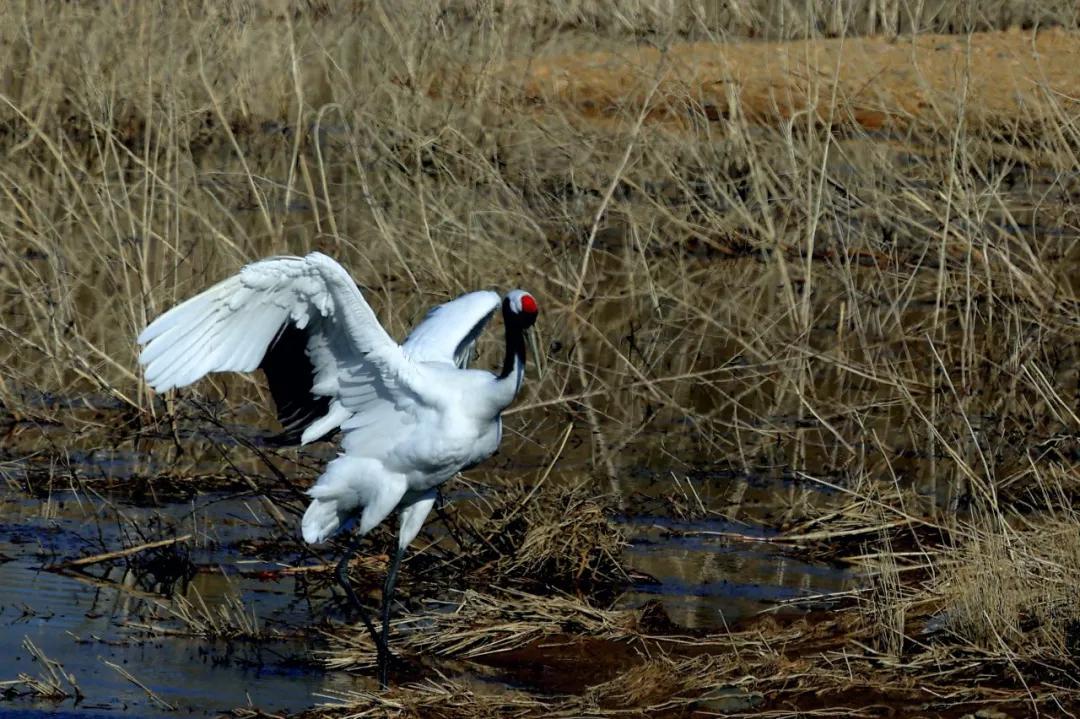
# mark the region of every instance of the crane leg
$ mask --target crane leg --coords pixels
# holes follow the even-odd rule
[[[384,585],[381,612],[381,645],[385,651],[380,655],[379,668],[379,677],[380,687],[385,689],[388,685],[389,664],[392,657],[388,650],[390,612],[394,588],[404,549],[400,545],[395,548],[388,571]]]
[[[348,565],[355,554],[362,535],[353,535],[336,567],[335,576],[337,582],[343,590],[349,603],[361,619],[374,642],[377,652],[377,660],[381,677],[382,668],[386,663],[387,649],[383,639],[377,631],[372,621],[369,613],[359,600],[352,587],[348,574]],[[384,688],[385,681],[380,680]]]

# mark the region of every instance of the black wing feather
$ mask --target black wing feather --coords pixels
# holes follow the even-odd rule
[[[494,315],[496,310],[494,309],[476,323],[466,336],[459,343],[455,349],[454,355],[455,363],[460,369],[467,369],[469,363],[472,358],[473,351],[475,344],[489,322]]]
[[[330,397],[313,395],[311,391],[315,377],[315,369],[307,353],[308,334],[291,323],[287,322],[267,351],[260,365],[266,377],[282,428],[281,432],[266,439],[267,443],[280,446],[299,445],[304,430],[314,421],[326,415],[329,410]]]

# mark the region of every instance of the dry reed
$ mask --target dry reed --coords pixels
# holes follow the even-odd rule
[[[751,474],[787,469],[801,480],[782,501],[792,546],[867,568],[873,589],[831,621],[733,632],[731,664],[706,666],[709,678],[769,694],[773,717],[802,702],[869,715],[868,703],[908,701],[915,712],[988,703],[1057,712],[1075,700],[1076,513],[1080,384],[1077,95],[1060,77],[1031,73],[1033,102],[978,116],[971,58],[1000,41],[967,32],[1006,29],[1032,43],[1049,24],[1076,38],[1074,3],[645,3],[488,3],[199,3],[180,3],[13,3],[0,13],[0,257],[0,416],[7,453],[28,460],[1,468],[6,485],[37,493],[84,482],[116,487],[115,477],[82,475],[75,451],[132,450],[147,460],[138,485],[148,490],[195,480],[292,491],[318,471],[315,461],[236,440],[238,423],[269,425],[266,391],[257,378],[216,378],[162,399],[148,396],[137,375],[133,337],[160,310],[260,256],[322,249],[349,266],[395,337],[435,303],[476,287],[527,287],[541,299],[546,374],[508,415],[504,452],[522,463],[585,466],[592,490],[566,495],[576,519],[568,527],[533,503],[520,508],[518,544],[495,553],[506,574],[539,572],[566,582],[619,575],[621,538],[595,497],[631,495],[630,469],[711,466]],[[836,78],[809,65],[797,87],[818,109],[761,117],[740,103],[738,83],[724,83],[724,104],[661,82],[667,56],[694,59],[684,43],[886,34],[876,41],[927,54],[911,31],[961,33],[948,96],[919,109],[925,121],[883,134],[861,122],[838,122]],[[510,70],[558,66],[586,50],[607,52],[615,78],[647,89],[610,108],[533,97]],[[514,692],[489,699],[447,680],[375,700],[382,711],[413,714],[582,712],[584,704],[520,706]],[[684,708],[679,687],[646,697],[614,683],[586,701]],[[645,42],[661,50],[649,73],[623,60],[625,47]],[[484,338],[479,364],[491,364],[497,342]]]

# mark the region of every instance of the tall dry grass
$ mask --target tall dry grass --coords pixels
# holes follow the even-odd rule
[[[605,493],[622,491],[627,466],[715,466],[752,473],[795,472],[803,487],[829,486],[832,513],[802,517],[820,542],[854,527],[888,526],[880,541],[848,551],[880,578],[865,608],[894,632],[877,635],[883,652],[898,657],[910,649],[912,607],[938,601],[950,630],[976,647],[1059,666],[1073,661],[1071,587],[1077,584],[1075,513],[1080,366],[1077,221],[1078,111],[1074,98],[1052,91],[1027,115],[967,124],[962,85],[938,122],[888,136],[849,126],[840,131],[808,115],[760,126],[734,108],[721,118],[691,109],[679,124],[652,122],[648,101],[598,123],[568,107],[529,105],[504,71],[565,53],[697,41],[987,29],[1077,25],[1073,3],[623,3],[564,2],[543,5],[477,2],[391,3],[9,3],[0,10],[0,398],[3,422],[22,438],[26,422],[71,421],[68,403],[118,409],[123,421],[79,416],[80,428],[106,431],[112,444],[159,432],[190,405],[153,403],[139,381],[133,338],[152,316],[259,256],[321,249],[349,266],[392,333],[399,337],[433,304],[472,288],[525,286],[541,299],[546,371],[508,415],[508,454],[541,461],[570,426],[564,457],[588,461]],[[256,378],[216,378],[181,394],[221,403],[225,415],[267,422],[265,393]],[[1047,572],[1058,594],[1032,604]],[[480,364],[494,364],[498,342],[487,338]],[[828,93],[827,79],[808,78],[809,92]],[[1047,630],[1032,636],[1029,615]]]

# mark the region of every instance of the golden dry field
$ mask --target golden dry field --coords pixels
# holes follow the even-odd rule
[[[998,717],[1073,716],[1080,712],[1080,18],[1076,3],[997,0],[494,1],[25,2],[0,5],[0,710],[333,717]],[[337,444],[279,449],[262,441],[277,428],[262,375],[220,375],[158,397],[141,382],[135,337],[160,312],[261,257],[324,251],[348,267],[390,333],[401,339],[430,307],[469,290],[526,288],[539,299],[542,367],[507,414],[501,453],[446,485],[443,504],[406,558],[392,641],[398,659],[386,692],[373,681],[374,649],[363,627],[348,621],[329,574],[336,548],[304,546],[296,528],[308,488]],[[366,538],[352,579],[376,605],[392,528]],[[499,362],[500,328],[481,339],[478,367]]]

